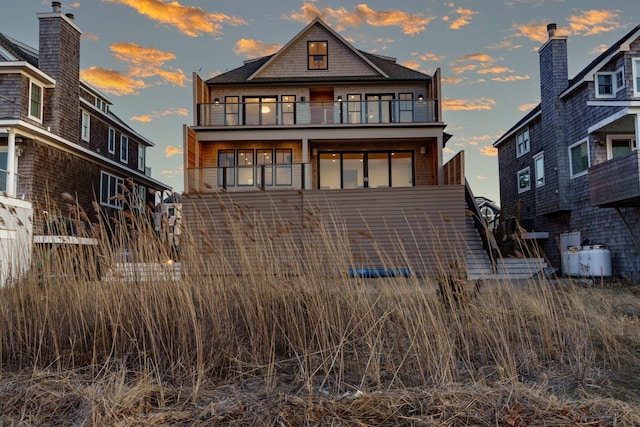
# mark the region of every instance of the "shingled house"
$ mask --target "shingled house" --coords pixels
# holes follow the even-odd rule
[[[556,24],[548,24],[548,41],[539,50],[541,102],[493,144],[498,150],[501,204],[503,214],[518,219],[526,231],[525,236],[535,237],[554,266],[560,269],[568,244],[580,247],[606,247],[611,259],[612,275],[640,278],[640,152],[637,147],[640,130],[640,26],[635,27],[596,58],[571,79],[568,79],[567,37],[556,35]]]
[[[447,165],[443,164],[443,149],[450,136],[444,132],[440,69],[429,75],[398,64],[394,58],[358,50],[317,17],[274,54],[245,61],[240,67],[205,80],[194,72],[194,122],[184,126],[185,194],[183,200],[184,224],[198,235],[202,229],[212,235],[195,241],[203,255],[210,252],[204,242],[222,242],[220,250],[232,253],[233,249],[223,229],[228,222],[224,214],[241,205],[266,218],[278,218],[272,232],[276,238],[281,228],[301,238],[312,229],[308,225],[310,212],[336,212],[345,223],[345,239],[354,242],[353,259],[329,268],[344,273],[348,266],[382,267],[385,262],[380,257],[381,251],[396,261],[391,264],[423,274],[432,274],[443,265],[461,257],[463,265],[467,220],[464,207],[474,203],[465,184],[462,154]]]
[[[102,93],[80,79],[80,41],[82,32],[71,14],[62,14],[60,2],[53,1],[51,12],[38,14],[39,24],[39,50],[34,49],[4,34],[0,34],[0,192],[6,192],[7,196],[33,203],[33,235],[40,236],[53,232],[45,226],[53,215],[67,216],[67,202],[62,195],[67,192],[88,215],[90,220],[94,220],[96,214],[110,215],[125,208],[140,209],[149,204],[153,210],[155,203],[153,192],[170,188],[152,177],[147,162],[147,149],[155,144],[135,131],[114,113],[112,101]],[[120,196],[124,191],[123,187],[130,188],[125,201]],[[98,202],[101,212],[95,212],[93,201]],[[81,233],[76,228],[64,232]]]

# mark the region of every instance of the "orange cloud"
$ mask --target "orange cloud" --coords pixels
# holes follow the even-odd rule
[[[532,102],[534,103],[529,103],[520,105],[518,108],[519,111],[528,111],[534,108],[538,105],[538,102]]]
[[[540,43],[544,43],[548,40],[547,23],[540,23],[531,22],[519,25],[515,23],[512,27],[515,37],[524,37],[529,39]],[[558,27],[556,31],[556,35],[561,36],[569,36],[569,31],[564,28]]]
[[[572,33],[579,35],[588,36],[612,31],[621,27],[619,20],[619,16],[618,12],[610,10],[588,10],[576,15],[570,16],[568,19]]]
[[[116,59],[128,63],[130,66],[127,74],[133,77],[144,78],[159,77],[164,81],[183,87],[186,77],[181,69],[171,70],[166,70],[161,68],[165,62],[175,59],[175,54],[168,52],[164,52],[152,47],[148,48],[131,43],[116,43],[110,47]]]
[[[168,109],[161,111],[155,111],[151,113],[146,115],[138,116],[131,117],[131,120],[147,123],[152,121],[157,118],[167,116],[173,115],[182,116],[188,116],[188,110],[185,108],[178,108],[174,109]]]
[[[181,147],[176,147],[169,145],[165,148],[165,157],[169,158],[170,157],[177,155],[179,155],[183,153],[183,151]]]
[[[132,115],[131,120],[144,123],[148,123],[153,121],[153,119],[148,115],[143,115],[141,116],[133,116]]]
[[[444,83],[453,84],[459,84],[463,82],[464,80],[463,78],[457,77],[442,77],[441,81]]]
[[[529,80],[531,76],[527,75],[511,75],[509,76],[503,76],[495,77],[491,78],[492,81],[501,82],[511,82],[516,81]]]
[[[478,69],[478,65],[474,64],[468,64],[464,65],[458,66],[453,66],[451,71],[455,74],[461,74],[467,71],[471,71],[476,69],[477,67]]]
[[[359,4],[351,11],[344,8],[334,9],[326,7],[321,10],[313,3],[306,3],[301,6],[300,12],[294,12],[286,18],[296,20],[302,22],[308,22],[314,18],[319,17],[326,21],[333,21],[337,30],[340,31],[348,26],[354,27],[358,27],[364,23],[376,27],[380,27],[397,26],[402,28],[404,34],[411,35],[415,35],[425,30],[427,25],[436,17],[426,16],[422,14],[413,14],[397,10],[378,11],[371,8],[365,4]]]
[[[491,110],[494,105],[497,104],[495,100],[489,98],[467,99],[453,99],[445,98],[443,104],[443,109],[450,111],[476,111]]]
[[[94,66],[80,71],[80,75],[82,79],[91,85],[108,93],[115,95],[128,95],[137,94],[139,90],[147,87],[144,81],[130,77],[114,70]]]
[[[490,157],[494,157],[497,156],[498,152],[497,148],[496,148],[492,146],[484,146],[480,148],[480,154],[486,156]]]
[[[116,3],[128,6],[150,19],[157,21],[164,25],[173,26],[186,35],[191,37],[195,37],[205,34],[222,34],[222,23],[234,26],[244,25],[248,24],[241,18],[220,13],[209,13],[198,7],[181,5],[178,1],[172,1],[168,3],[162,0],[102,0],[103,2]]]
[[[453,30],[457,30],[469,24],[473,15],[479,13],[469,9],[457,8],[456,12],[460,16],[454,20],[454,21],[450,23],[449,28]]]
[[[513,72],[513,70],[506,67],[496,66],[497,67],[492,67],[479,70],[477,74],[481,75],[488,74],[492,74],[509,73]]]
[[[95,42],[99,41],[99,37],[96,34],[88,32],[82,34],[81,37],[83,40],[87,40]]]
[[[268,44],[257,40],[251,39],[241,39],[236,42],[234,49],[234,53],[238,55],[243,55],[248,58],[253,58],[260,57],[272,54],[279,50],[283,46],[278,44]]]
[[[485,180],[487,179],[486,176],[480,175],[475,175],[475,178],[479,180]]]
[[[445,56],[441,56],[431,53],[425,53],[421,55],[419,55],[416,53],[412,53],[413,56],[417,56],[420,60],[425,61],[442,62],[447,57]]]
[[[511,39],[506,39],[498,43],[488,46],[489,49],[499,49],[514,50],[522,47],[522,44],[517,44]]]

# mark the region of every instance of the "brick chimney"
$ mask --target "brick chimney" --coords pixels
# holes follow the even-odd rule
[[[39,54],[38,67],[44,72],[56,80],[55,88],[46,90],[43,123],[46,127],[50,127],[52,132],[72,142],[79,142],[80,138],[79,110],[80,54],[80,40],[82,32],[75,23],[72,16],[64,15],[61,11],[61,1],[52,1],[52,12],[38,14],[39,24]]]

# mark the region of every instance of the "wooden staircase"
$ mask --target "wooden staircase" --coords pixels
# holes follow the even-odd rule
[[[498,258],[494,269],[488,254],[483,247],[483,243],[478,231],[474,226],[474,222],[472,216],[467,216],[466,222],[465,237],[467,245],[466,252],[467,274],[468,279],[472,280],[483,279],[493,279],[514,280],[529,279],[535,276],[545,275],[549,269],[548,265],[543,258]]]

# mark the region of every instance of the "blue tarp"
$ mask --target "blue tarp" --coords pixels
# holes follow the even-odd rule
[[[350,277],[355,278],[355,277],[368,278],[391,277],[409,277],[411,273],[410,269],[402,269],[366,268],[354,269],[350,268],[349,273]]]

